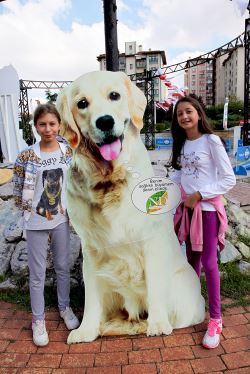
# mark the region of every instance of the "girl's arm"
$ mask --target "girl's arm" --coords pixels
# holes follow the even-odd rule
[[[15,204],[20,210],[22,207],[22,196],[24,181],[25,172],[25,168],[23,163],[20,157],[18,156],[15,162],[14,167],[13,181],[14,187],[13,192]]]
[[[203,199],[213,198],[213,197],[227,193],[236,183],[236,179],[228,156],[224,147],[219,137],[215,135],[210,135],[208,138],[209,143],[212,157],[214,165],[217,169],[217,180],[213,180],[208,184],[202,187],[199,191]]]
[[[179,185],[181,184],[181,170],[175,170],[174,173],[173,173],[170,175],[169,176],[170,179]]]

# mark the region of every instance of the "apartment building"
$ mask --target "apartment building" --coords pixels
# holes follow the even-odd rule
[[[243,101],[244,99],[244,69],[245,57],[244,46],[235,48],[228,53],[222,56],[216,57],[212,60],[203,64],[192,67],[185,70],[184,81],[189,90],[189,93],[194,93],[199,96],[201,96],[205,105],[220,104],[224,104],[226,97],[234,96]]]
[[[204,60],[204,63],[185,69],[184,80],[184,85],[188,88],[188,92],[196,94],[197,96],[201,96],[203,101],[205,105],[213,105],[213,61]],[[194,61],[196,60],[191,60]]]
[[[225,97],[235,96],[240,100],[244,101],[244,74],[245,52],[243,46],[235,49],[231,51],[228,55],[227,59],[223,62],[224,72],[224,85]]]
[[[166,65],[166,56],[164,50],[150,50],[144,51],[141,45],[137,45],[136,41],[131,42],[125,42],[125,52],[119,54],[119,70],[124,72],[128,75],[143,73],[144,70],[153,70],[158,69]],[[159,102],[163,101],[166,97],[166,87],[159,78],[154,78],[154,100]],[[100,70],[106,70],[106,54],[100,54],[97,58],[100,65]],[[144,82],[136,82],[137,86],[144,90]]]
[[[215,105],[224,104],[226,96],[225,91],[225,84],[226,86],[225,79],[225,70],[224,63],[227,59],[229,54],[225,54],[225,55],[218,57],[216,57],[215,62],[215,72],[214,76],[215,84],[214,83],[215,91],[215,99],[214,101]]]

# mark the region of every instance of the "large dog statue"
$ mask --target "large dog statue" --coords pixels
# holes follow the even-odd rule
[[[140,138],[140,131],[143,126],[143,116],[147,100],[140,89],[136,87],[124,73],[118,72],[99,71],[86,74],[77,79],[60,93],[57,104],[62,120],[62,135],[67,138],[73,150],[73,159],[68,178],[67,188],[68,210],[71,222],[81,239],[84,256],[83,274],[85,286],[85,307],[83,319],[79,328],[71,332],[68,338],[68,343],[93,341],[100,335],[146,333],[150,335],[170,334],[173,328],[180,328],[199,323],[204,320],[204,301],[201,295],[199,279],[182,253],[173,228],[172,214],[151,215],[140,212],[133,204],[130,194],[138,183],[154,175],[147,152]]]

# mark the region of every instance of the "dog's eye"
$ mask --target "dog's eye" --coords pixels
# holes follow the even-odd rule
[[[77,106],[79,109],[83,109],[87,108],[89,103],[88,102],[86,99],[84,99],[80,100],[77,104]]]
[[[110,93],[109,96],[110,100],[115,101],[119,100],[120,98],[120,94],[116,92],[115,93],[114,91]]]

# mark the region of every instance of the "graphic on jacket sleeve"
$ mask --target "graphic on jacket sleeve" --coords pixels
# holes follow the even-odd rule
[[[64,209],[61,202],[61,197],[63,178],[63,171],[60,167],[56,169],[44,170],[42,174],[42,184],[44,189],[41,196],[40,200],[36,208],[36,212],[40,215],[45,217],[49,220],[53,220],[53,215],[58,215],[58,209],[60,213],[64,215]]]

